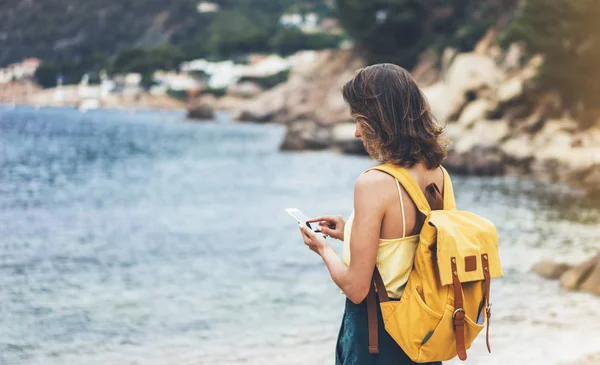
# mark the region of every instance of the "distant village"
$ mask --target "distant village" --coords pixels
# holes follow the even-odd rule
[[[259,54],[249,55],[246,63],[240,64],[229,60],[218,62],[210,62],[204,59],[190,60],[181,64],[178,71],[170,71],[158,70],[153,73],[153,85],[147,90],[142,85],[142,74],[132,73],[121,75],[109,75],[104,71],[100,72],[99,82],[92,84],[86,73],[77,85],[63,85],[62,75],[56,75],[56,88],[42,89],[35,84],[35,72],[43,61],[36,58],[29,58],[0,69],[0,103],[17,104],[28,104],[40,106],[72,106],[85,110],[118,105],[117,99],[128,99],[134,103],[145,95],[156,98],[168,98],[178,94],[180,100],[191,98],[207,90],[226,90],[228,94],[244,97],[250,97],[262,92],[265,87],[254,81],[286,72],[299,62],[310,62],[315,56],[315,51],[302,51],[287,57],[274,54]],[[341,32],[337,19],[331,18],[321,19],[317,13],[290,13],[281,15],[280,22],[283,26],[297,28],[306,33],[317,32]],[[197,5],[197,12],[220,12],[219,4],[203,1]],[[165,108],[181,106],[175,103],[162,103]]]

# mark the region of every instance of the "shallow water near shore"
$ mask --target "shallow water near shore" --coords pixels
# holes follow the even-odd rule
[[[18,107],[12,110],[0,107],[0,352],[0,364],[20,365],[131,364],[331,364],[344,301],[319,258],[302,244],[296,225],[283,209],[296,206],[308,215],[333,214],[348,216],[352,208],[353,181],[374,162],[366,158],[323,152],[282,153],[277,149],[285,131],[280,126],[219,123],[184,123],[183,113],[93,111],[83,114],[74,110]],[[576,263],[600,250],[600,209],[572,194],[568,188],[509,178],[453,178],[458,206],[480,214],[497,223],[504,277],[492,283],[493,313],[491,331],[492,355],[488,354],[482,334],[469,352],[469,364],[556,364],[581,358],[586,353],[600,352],[600,299],[587,294],[565,292],[556,282],[543,280],[529,270],[542,257]],[[330,243],[341,252],[341,242]]]

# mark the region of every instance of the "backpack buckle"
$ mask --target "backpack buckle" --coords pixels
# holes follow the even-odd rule
[[[465,311],[463,308],[459,308],[455,310],[452,317],[454,320],[456,317],[457,313],[462,312],[464,316],[465,315]]]

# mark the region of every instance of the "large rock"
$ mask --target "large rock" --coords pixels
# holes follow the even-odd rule
[[[524,82],[523,78],[517,75],[501,83],[498,87],[497,91],[498,101],[501,103],[507,103],[512,102],[522,96],[524,89]]]
[[[483,95],[485,90],[493,95],[495,88],[504,80],[505,75],[491,58],[484,54],[470,53],[462,53],[456,55],[449,48],[444,54],[442,63],[450,66],[443,66],[443,76],[440,81],[421,89],[428,100],[434,115],[443,122],[455,120],[459,117],[468,103]],[[494,98],[488,98],[492,103]]]
[[[534,265],[533,270],[539,275],[547,279],[555,280],[560,278],[566,271],[570,269],[570,265],[563,263],[557,263],[550,261],[546,260],[538,263]]]
[[[242,106],[239,109],[232,111],[231,117],[240,121],[259,122],[269,122],[276,121],[277,114],[283,112],[288,92],[287,85],[284,83],[278,85],[271,89],[263,93],[259,94],[256,98],[250,99]]]
[[[206,102],[202,103],[194,106],[188,109],[187,118],[197,120],[204,120],[206,121],[214,119],[214,109],[212,105]]]
[[[599,255],[572,268],[565,272],[560,278],[560,282],[562,286],[570,290],[576,290],[580,289],[600,295],[600,253]]]
[[[329,148],[331,144],[331,134],[330,129],[319,126],[311,120],[298,120],[289,124],[283,141],[280,147],[281,150],[319,150]]]
[[[446,159],[444,165],[448,170],[459,175],[480,176],[494,176],[503,175],[506,170],[506,166],[503,154],[499,151],[497,147],[489,147],[475,146],[467,152],[462,153],[458,153],[454,150],[450,150]]]
[[[565,272],[560,278],[560,282],[562,286],[570,290],[577,290],[590,273],[594,266],[594,262],[591,260],[589,260],[580,265],[574,267]]]
[[[214,105],[216,110],[229,111],[240,109],[244,105],[248,102],[247,98],[230,95],[226,95],[216,100]]]
[[[446,91],[446,86],[444,82],[439,82],[432,85],[425,87],[421,89],[430,106],[432,112],[437,119],[443,122],[447,122],[448,111],[449,107],[447,94]]]
[[[520,134],[506,140],[500,145],[500,150],[503,155],[503,159],[505,164],[505,172],[517,175],[526,175],[531,173],[532,169],[531,165],[535,159],[535,150],[531,145],[530,136]]]
[[[265,90],[256,83],[248,81],[237,83],[232,85],[227,88],[227,94],[236,97],[248,98],[257,96]]]
[[[580,264],[574,266],[562,263],[556,263],[549,261],[543,261],[534,265],[533,270],[541,276],[548,279],[559,279],[561,286],[569,290],[579,290],[589,292],[600,296],[600,253],[594,257]]]
[[[592,172],[596,165],[600,165],[600,147],[589,146],[584,148],[585,138],[578,138],[573,132],[573,128],[577,128],[574,122],[568,119],[548,120],[544,122],[542,128],[535,133],[529,145],[533,149],[535,158],[531,165],[533,176],[546,180],[568,183],[580,188],[586,188],[585,177]]]
[[[475,123],[479,121],[485,120],[489,113],[495,109],[497,105],[492,101],[484,99],[478,99],[466,105],[459,118],[458,123],[466,127],[471,127]]]
[[[580,289],[600,296],[600,254],[591,260],[594,263],[591,271],[588,275],[586,279],[582,283]]]
[[[538,56],[534,57],[528,61],[526,65],[520,69],[516,68],[520,62],[520,48],[511,46],[505,60],[504,67],[511,71],[512,76],[502,81],[498,86],[496,92],[498,102],[505,107],[508,105],[513,105],[518,103],[523,104],[533,103],[532,99],[527,101],[528,91],[532,86],[534,77],[537,75],[538,69],[542,62],[542,58]],[[519,61],[511,60],[512,57],[518,57]],[[513,54],[509,54],[512,50]]]
[[[508,125],[505,121],[499,120],[481,120],[470,129],[466,130],[458,139],[453,141],[454,143],[453,149],[460,154],[465,153],[476,147],[490,148],[499,146],[501,141],[507,136],[510,130]]]
[[[600,163],[591,168],[587,174],[582,180],[584,186],[587,192],[590,197],[600,197]]]
[[[505,79],[505,75],[491,58],[485,55],[472,53],[464,53],[456,56],[453,61],[448,70],[444,80],[446,87],[447,103],[446,114],[442,119],[446,120],[456,118],[466,103],[475,97],[478,90],[486,88],[491,89],[495,89],[500,82]]]
[[[488,121],[490,120],[483,120],[474,124],[472,128],[467,128],[460,124],[452,124],[447,127],[448,135],[453,142],[453,144],[449,151],[445,164],[448,169],[458,174],[484,176],[491,176],[504,174],[506,170],[506,163],[504,155],[499,148],[500,142],[507,137],[509,130],[508,124],[504,121],[500,120]]]
[[[517,161],[529,160],[534,158],[535,152],[534,148],[531,144],[530,136],[525,135],[518,135],[503,142],[500,146],[501,151],[507,156]]]

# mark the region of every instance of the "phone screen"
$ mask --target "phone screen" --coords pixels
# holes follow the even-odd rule
[[[288,208],[287,207],[286,212],[296,219],[296,221],[305,225],[310,229],[315,232],[320,232],[318,228],[318,223],[310,223],[308,222],[309,218],[298,209],[294,208]]]

